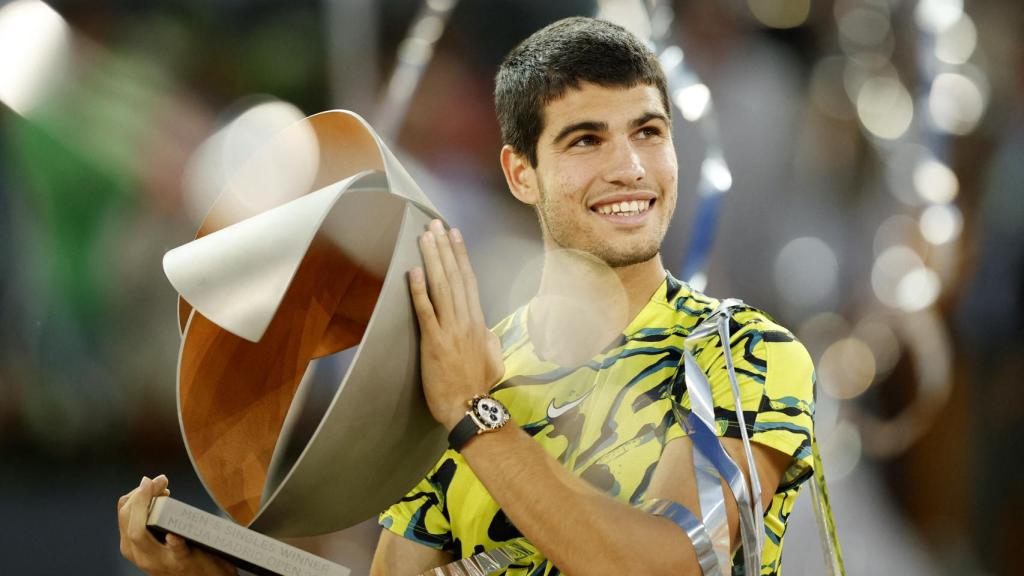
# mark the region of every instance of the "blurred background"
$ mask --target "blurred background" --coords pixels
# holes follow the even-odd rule
[[[1024,395],[1016,389],[1024,364],[1024,4],[1016,0],[684,0],[669,3],[632,0],[517,0],[67,1],[15,0],[0,3],[0,553],[2,574],[138,574],[118,553],[115,502],[145,475],[166,472],[176,497],[213,510],[189,463],[178,430],[174,391],[178,341],[174,292],[160,269],[163,252],[190,240],[225,180],[272,134],[305,115],[333,108],[354,109],[374,124],[448,220],[463,229],[481,281],[488,320],[493,323],[523,302],[537,282],[539,231],[533,213],[508,195],[497,160],[500,141],[492,103],[493,77],[504,53],[536,29],[563,16],[603,14],[651,40],[670,75],[680,167],[680,205],[663,251],[671,272],[713,295],[738,297],[769,312],[796,332],[814,356],[818,371],[817,427],[849,574],[1024,575],[1016,554],[1024,547]],[[784,564],[787,575],[825,574],[806,493],[790,520]],[[373,522],[300,544],[365,574],[377,535]],[[315,378],[338,382],[340,358],[318,365]]]

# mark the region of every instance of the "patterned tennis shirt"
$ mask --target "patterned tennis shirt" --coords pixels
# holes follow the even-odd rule
[[[635,506],[641,503],[666,443],[687,433],[674,416],[672,402],[690,409],[681,367],[684,339],[696,325],[712,314],[719,302],[669,276],[615,343],[580,367],[563,367],[539,358],[527,331],[528,304],[494,327],[502,345],[506,376],[489,392],[507,406],[514,421],[567,469],[613,497]],[[814,399],[814,370],[808,353],[792,334],[758,310],[742,306],[733,313],[730,348],[740,389],[744,418],[751,441],[793,456],[764,517],[766,534],[760,574],[780,575],[783,535],[800,487],[811,476]],[[501,573],[510,576],[554,576],[560,572],[517,531],[460,455],[448,449],[429,473],[406,496],[380,515],[380,525],[396,534],[461,558],[517,540],[536,553]],[[709,336],[692,351],[711,384],[718,436],[741,437],[721,342],[717,336]],[[735,556],[733,574],[743,573],[739,555]]]

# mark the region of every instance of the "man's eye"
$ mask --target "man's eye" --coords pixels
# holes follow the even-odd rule
[[[639,133],[642,138],[647,138],[659,136],[663,133],[659,128],[652,126],[642,127]]]
[[[593,146],[599,143],[599,140],[595,137],[591,135],[586,135],[578,138],[572,141],[571,147],[588,147]]]

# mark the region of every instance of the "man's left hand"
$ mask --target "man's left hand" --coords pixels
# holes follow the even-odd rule
[[[477,284],[461,234],[456,228],[446,232],[441,220],[433,220],[418,240],[426,272],[418,267],[409,272],[410,290],[421,333],[421,370],[424,393],[433,417],[448,429],[452,429],[467,411],[467,403],[473,396],[487,392],[505,373],[499,340],[486,326],[479,300]]]

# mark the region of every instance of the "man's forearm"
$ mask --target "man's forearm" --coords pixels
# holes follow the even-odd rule
[[[476,437],[461,451],[471,468],[516,527],[551,561],[565,574],[617,574],[630,573],[686,575],[700,574],[694,550],[684,533],[668,520],[650,515],[602,493],[564,468],[518,427],[511,423],[503,429]]]
[[[563,572],[571,574],[698,574],[699,570],[693,549],[683,531],[667,519],[652,516],[606,496],[566,470],[520,429],[513,425],[472,439],[461,451],[472,469],[517,528]],[[478,297],[478,288],[460,232],[454,229],[448,235],[441,220],[434,220],[419,240],[424,266],[409,271],[410,293],[420,329],[421,372],[424,395],[433,417],[452,430],[466,413],[465,402],[500,381],[505,371],[500,343],[496,335],[486,329]]]

